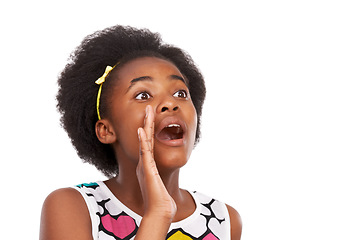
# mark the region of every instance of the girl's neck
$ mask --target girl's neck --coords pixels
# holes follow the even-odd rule
[[[119,174],[115,177],[104,182],[107,186],[116,197],[125,205],[135,212],[142,216],[144,212],[143,206],[144,207],[142,195],[139,185],[136,173],[135,166],[130,169],[127,167],[125,168],[123,167],[119,169]],[[186,201],[187,193],[179,188],[179,173],[180,169],[175,169],[177,170],[167,172],[160,174],[163,182],[168,192],[172,197],[179,206],[182,202]]]

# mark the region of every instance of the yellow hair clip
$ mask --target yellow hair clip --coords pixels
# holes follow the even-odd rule
[[[97,110],[98,120],[101,120],[99,109],[100,99],[102,88],[103,83],[105,82],[106,78],[108,75],[113,69],[113,67],[109,66],[107,66],[103,75],[94,82],[98,85],[100,85],[97,96],[97,101],[96,106]]]
[[[113,68],[114,67],[108,66],[107,66],[103,75],[94,82],[99,85],[104,83],[107,76],[111,71]]]

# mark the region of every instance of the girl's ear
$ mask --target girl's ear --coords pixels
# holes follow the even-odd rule
[[[97,137],[101,143],[107,144],[111,144],[115,142],[116,140],[116,135],[113,128],[111,124],[108,120],[104,119],[103,119],[96,121],[95,129]]]

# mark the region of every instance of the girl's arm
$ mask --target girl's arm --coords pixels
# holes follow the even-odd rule
[[[57,190],[50,194],[46,199],[43,205],[40,230],[40,240],[62,240],[66,239],[87,240],[92,240],[91,222],[85,201],[79,192],[74,189],[67,188]]]
[[[159,175],[155,162],[153,154],[154,132],[154,114],[153,109],[149,104],[146,109],[146,114],[144,128],[139,128],[138,133],[140,149],[139,158],[139,162],[137,168],[137,175],[143,197],[145,210],[144,215],[135,238],[136,240],[149,239],[148,238],[155,240],[165,240],[168,230],[177,210],[175,202],[169,194],[162,180]]]
[[[239,240],[241,239],[242,227],[242,223],[241,218],[238,212],[232,207],[228,205],[227,206],[230,218],[231,228],[231,240]]]

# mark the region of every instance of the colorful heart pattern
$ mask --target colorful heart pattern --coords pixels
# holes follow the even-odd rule
[[[101,190],[101,186],[96,183],[90,183],[88,184],[83,184],[77,185],[78,189],[89,190],[84,193],[91,199],[92,203],[98,206],[96,213],[99,219],[98,232],[102,238],[107,236],[111,239],[120,240],[132,240],[135,236],[139,227],[139,222],[130,216],[115,205],[110,198],[103,198],[104,195],[97,193]],[[183,228],[179,228],[171,229],[167,236],[166,240],[220,240],[222,232],[222,224],[227,222],[225,218],[219,218],[217,214],[219,212],[219,216],[226,216],[221,214],[214,205],[219,203],[217,201],[211,198],[207,198],[201,203],[201,210],[200,215],[196,217],[195,224],[187,225],[183,226]],[[113,212],[117,212],[114,215]]]
[[[103,226],[105,229],[121,239],[123,239],[127,236],[131,234],[136,229],[136,225],[133,219],[133,218],[124,215],[120,216],[116,219],[111,216],[108,214],[100,218]]]

